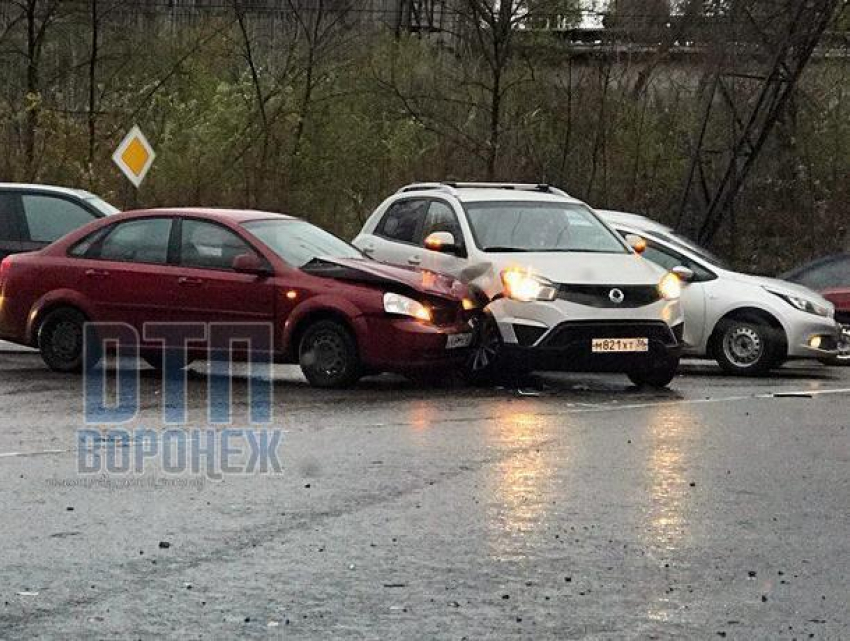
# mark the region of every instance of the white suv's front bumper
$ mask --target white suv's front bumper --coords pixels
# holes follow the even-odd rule
[[[549,331],[565,322],[589,322],[596,321],[603,324],[608,323],[662,321],[672,328],[685,322],[680,300],[669,301],[661,300],[639,307],[618,308],[612,307],[604,308],[592,307],[562,300],[547,302],[522,302],[507,298],[499,298],[489,304],[488,308],[496,321],[505,344],[518,344],[517,330],[521,331],[523,326],[535,327],[544,330],[533,344],[541,342]]]
[[[681,353],[684,322],[681,306],[678,301],[657,301],[638,307],[594,307],[563,300],[525,303],[503,298],[491,302],[488,308],[498,325],[503,339],[503,356],[521,369],[548,371],[586,371],[631,372],[656,367],[668,367],[677,361]],[[596,339],[647,339],[646,351],[597,352],[592,345]]]

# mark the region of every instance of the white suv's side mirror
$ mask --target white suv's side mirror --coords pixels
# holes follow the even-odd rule
[[[446,253],[457,253],[459,249],[454,236],[451,232],[439,231],[430,234],[425,238],[424,243],[425,248],[434,251]]]

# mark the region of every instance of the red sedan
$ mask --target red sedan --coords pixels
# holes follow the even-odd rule
[[[414,372],[452,366],[463,359],[472,340],[470,321],[474,312],[467,288],[453,278],[419,270],[394,267],[372,261],[347,243],[309,223],[284,215],[253,211],[190,209],[129,212],[94,222],[38,252],[9,256],[0,265],[0,339],[39,348],[46,364],[55,371],[74,372],[82,370],[84,329],[87,322],[126,323],[138,332],[140,353],[153,367],[162,365],[164,348],[183,348],[183,344],[146,340],[146,324],[263,323],[272,326],[273,357],[276,362],[299,362],[308,381],[319,387],[351,386],[361,375],[383,371]],[[190,358],[206,357],[211,344],[191,342]]]
[[[850,253],[844,253],[821,258],[797,268],[781,276],[785,280],[801,284],[819,292],[835,305],[835,317],[842,327],[842,340],[839,345],[839,353],[831,363],[841,365],[850,365]]]

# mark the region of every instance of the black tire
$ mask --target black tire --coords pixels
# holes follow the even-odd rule
[[[84,330],[87,320],[84,314],[75,308],[63,307],[50,312],[39,325],[37,336],[38,345],[43,361],[53,371],[63,373],[78,373],[83,370],[84,358]],[[95,364],[101,359],[99,353],[88,353],[90,367]]]
[[[351,386],[361,378],[363,371],[355,339],[347,327],[336,321],[330,320],[321,320],[308,327],[301,338],[299,345],[299,362],[303,373],[311,385],[322,388],[343,388]]]
[[[675,377],[679,364],[679,358],[671,358],[662,363],[631,371],[627,373],[630,380],[634,385],[640,388],[645,387],[650,387],[660,389],[668,387]]]
[[[726,373],[739,376],[760,376],[766,374],[780,363],[785,357],[781,335],[781,331],[765,323],[746,320],[728,319],[719,323],[712,341],[712,355]]]

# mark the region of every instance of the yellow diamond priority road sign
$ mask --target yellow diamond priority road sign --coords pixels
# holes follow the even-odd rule
[[[134,126],[120,144],[114,153],[112,159],[134,186],[138,188],[148,172],[155,158],[155,154],[151,146],[141,131],[138,126]]]

